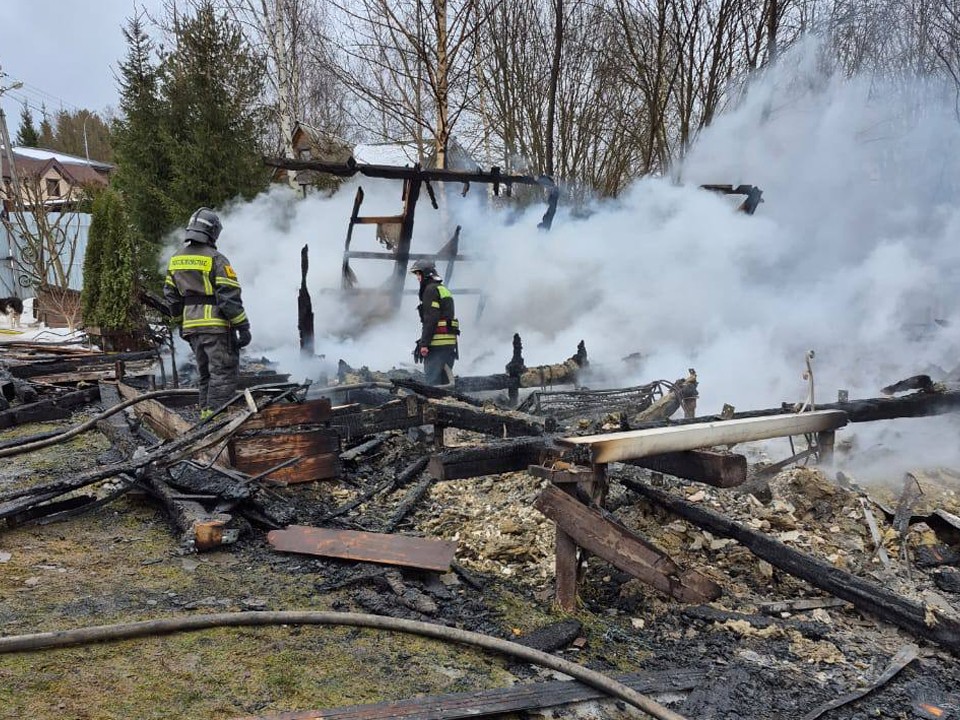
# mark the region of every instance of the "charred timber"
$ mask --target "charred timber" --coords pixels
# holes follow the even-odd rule
[[[619,478],[625,486],[711,533],[736,540],[756,556],[794,576],[849,602],[880,619],[940,645],[960,655],[960,620],[891,592],[884,587],[855,576],[816,558],[791,548],[765,534],[753,531],[739,523],[697,504],[684,500],[651,486],[625,478]]]
[[[816,405],[816,410],[840,410],[847,414],[849,423],[866,422],[911,417],[921,417],[960,412],[960,390],[946,390],[935,392],[918,392],[900,397],[888,397],[872,398]],[[690,418],[641,423],[631,428],[635,430],[686,424],[723,421],[729,419],[740,419],[790,414],[796,414],[793,404],[784,403],[778,408],[774,408],[733,413],[728,419],[715,414]]]
[[[7,428],[30,422],[39,422],[64,419],[70,417],[76,408],[99,400],[99,387],[91,387],[66,394],[58,398],[44,399],[37,402],[19,406],[0,412],[0,429]]]
[[[74,358],[67,360],[57,360],[39,361],[27,364],[11,366],[9,370],[13,377],[23,379],[40,376],[74,372],[92,366],[109,366],[118,361],[133,361],[153,359],[159,359],[158,351],[154,350],[149,351],[105,354],[93,354],[88,357]]]
[[[428,468],[431,476],[439,480],[461,479],[524,470],[530,465],[540,464],[548,453],[546,440],[542,438],[520,438],[497,441],[478,446],[453,449],[436,454],[430,460]]]
[[[296,160],[285,158],[273,158],[265,160],[265,165],[290,170],[308,170],[330,174],[340,177],[351,177],[356,174],[374,178],[410,180],[416,181],[468,183],[472,182],[494,184],[496,193],[499,185],[527,185],[554,188],[554,182],[546,175],[536,176],[502,174],[496,166],[488,172],[480,171],[473,172],[438,169],[425,169],[415,166],[394,166],[358,163],[352,157],[345,163],[330,163],[308,160]]]
[[[332,414],[330,424],[345,439],[377,434],[386,431],[428,425],[458,428],[495,436],[539,436],[545,432],[545,426],[539,418],[513,412],[485,411],[474,406],[446,400],[437,400],[411,395],[388,403],[376,408],[354,412]]]

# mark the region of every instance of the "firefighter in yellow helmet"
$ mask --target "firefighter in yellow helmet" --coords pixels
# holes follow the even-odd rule
[[[181,336],[189,342],[196,358],[199,374],[199,405],[202,420],[233,398],[239,383],[239,351],[251,342],[250,324],[241,301],[241,287],[236,273],[227,258],[217,250],[216,244],[222,228],[221,220],[213,210],[202,206],[193,214],[186,229],[184,248],[170,259],[164,287],[164,295],[175,322],[179,323]]]
[[[455,309],[453,296],[443,284],[433,261],[425,260],[417,260],[410,271],[416,276],[420,283],[419,294],[420,303],[418,309],[421,322],[421,334],[416,346],[415,354],[424,364],[425,383],[432,385],[441,385],[454,383],[453,367],[458,354],[459,323],[455,316]]]

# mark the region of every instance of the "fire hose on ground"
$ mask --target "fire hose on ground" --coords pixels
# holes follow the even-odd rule
[[[618,698],[660,720],[686,720],[682,716],[625,685],[598,672],[547,653],[510,641],[470,631],[429,623],[368,614],[321,611],[253,611],[211,614],[88,627],[68,630],[4,637],[0,637],[0,654],[58,648],[99,642],[151,636],[221,627],[285,625],[341,625],[403,632],[469,645],[512,656],[568,675],[612,697]]]

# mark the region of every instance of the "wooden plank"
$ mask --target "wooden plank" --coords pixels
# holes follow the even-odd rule
[[[288,427],[299,425],[327,423],[331,416],[331,403],[329,398],[318,398],[300,403],[277,403],[265,408],[252,417],[240,428],[240,432],[258,429]]]
[[[132,406],[135,413],[147,422],[150,426],[161,438],[168,439],[181,436],[193,428],[193,424],[178,414],[172,411],[157,400],[144,400]],[[116,384],[121,397],[126,400],[139,397],[142,393],[133,387],[121,382]]]
[[[781,437],[834,430],[847,424],[847,414],[837,410],[825,410],[786,415],[770,416],[680,425],[598,435],[561,438],[558,443],[572,447],[589,447],[594,463],[620,462],[667,453]]]
[[[290,484],[300,483],[337,478],[341,476],[342,468],[338,455],[333,453],[315,455],[301,458],[299,462],[291,466],[282,468],[269,475],[269,480]],[[249,475],[258,475],[276,466],[283,461],[273,462],[267,462],[253,458],[235,464],[235,469]]]
[[[307,711],[292,711],[264,716],[239,718],[235,720],[357,720],[459,720],[465,718],[481,718],[576,703],[608,699],[606,695],[577,681],[556,680],[547,682],[520,684],[505,688],[422,697],[380,703]],[[707,678],[707,671],[695,668],[678,668],[668,670],[615,675],[614,679],[641,693],[681,692],[693,689],[703,684]]]
[[[683,602],[709,602],[720,596],[720,588],[713,581],[696,571],[681,572],[675,562],[639,536],[584,505],[555,486],[547,486],[541,492],[534,504],[537,509],[552,520],[580,546],[585,548],[620,569],[649,584],[656,589]]]
[[[747,462],[744,455],[732,453],[725,453],[709,450],[689,450],[680,452],[663,454],[628,461],[627,463],[677,477],[697,481],[717,487],[727,488],[738,486],[747,481]]]
[[[397,565],[444,572],[449,570],[456,548],[456,542],[431,538],[422,538],[370,532],[328,529],[305,526],[290,526],[283,530],[275,530],[268,533],[268,542],[277,550],[392,565]]]
[[[99,365],[104,369],[112,368],[116,361],[157,360],[159,353],[155,350],[146,351],[108,354],[100,353],[91,353],[86,356],[67,359],[37,361],[32,363],[10,366],[9,371],[14,378],[27,379],[39,376],[73,372],[83,368],[91,369]]]
[[[235,467],[253,462],[261,462],[271,467],[293,457],[306,457],[323,454],[340,453],[340,436],[333,430],[324,428],[299,432],[286,431],[277,433],[239,437],[234,437],[229,444],[230,460]]]

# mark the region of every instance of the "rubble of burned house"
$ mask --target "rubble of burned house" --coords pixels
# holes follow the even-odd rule
[[[955,412],[960,406],[960,391],[923,375],[899,383],[873,398],[816,405],[788,403],[764,410],[697,415],[697,372],[629,388],[588,390],[590,363],[583,342],[567,360],[540,367],[526,367],[519,336],[502,375],[459,377],[453,386],[424,386],[417,372],[354,369],[341,362],[339,376],[328,384],[299,384],[263,365],[243,367],[242,392],[231,407],[200,423],[194,409],[195,390],[158,373],[158,352],[116,354],[14,343],[3,346],[1,386],[9,407],[0,412],[0,428],[70,416],[83,407],[94,415],[70,429],[20,437],[0,443],[0,458],[12,458],[96,430],[113,444],[112,462],[91,470],[0,488],[0,517],[10,527],[76,517],[133,492],[145,493],[164,508],[182,553],[267,545],[275,555],[335,559],[344,563],[330,588],[351,588],[353,608],[375,615],[455,627],[466,624],[445,584],[477,588],[503,581],[524,585],[533,601],[575,620],[581,612],[618,619],[638,639],[669,617],[647,642],[707,657],[721,637],[724,661],[766,672],[801,673],[804,662],[836,667],[836,677],[822,678],[826,700],[802,707],[810,719],[844,706],[860,708],[861,697],[921,666],[925,695],[908,683],[899,688],[913,717],[947,717],[957,699],[945,678],[956,677],[960,638],[960,498],[956,490],[960,474],[944,469],[908,473],[897,493],[882,497],[843,470],[843,430],[857,423]],[[574,676],[594,693],[618,698],[658,717],[692,717],[709,709],[727,678],[681,675],[664,688],[630,677],[605,688]],[[795,437],[804,445],[784,459],[748,455],[755,442]],[[542,647],[558,653],[584,640],[580,622],[560,623],[560,637]],[[455,699],[474,716],[495,716],[492,697],[468,694]],[[554,690],[525,699],[528,710],[584,700]],[[866,673],[848,658],[864,644],[868,626],[877,667]],[[793,658],[737,649],[745,637],[759,638]],[[460,717],[427,713],[421,697],[417,717]],[[662,704],[638,693],[660,693]]]

